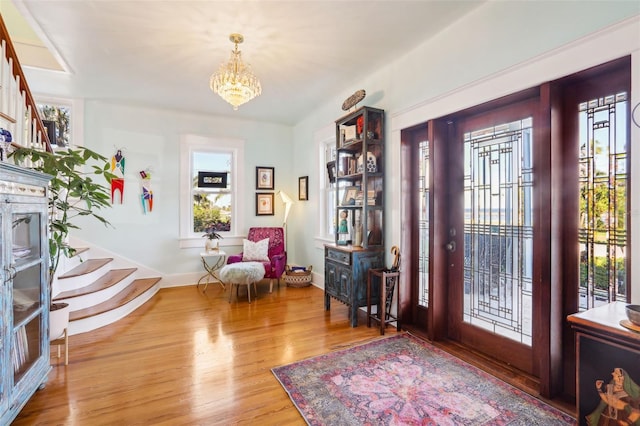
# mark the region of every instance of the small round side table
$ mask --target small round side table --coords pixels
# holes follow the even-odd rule
[[[211,251],[205,251],[200,253],[202,264],[206,272],[198,281],[197,286],[198,287],[205,278],[206,282],[203,289],[203,293],[205,291],[211,279],[217,281],[222,286],[223,290],[226,289],[225,285],[219,277],[218,272],[226,263],[226,253],[221,250],[215,250]]]

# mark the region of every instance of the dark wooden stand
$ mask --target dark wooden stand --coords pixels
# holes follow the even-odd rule
[[[398,331],[401,329],[401,322],[399,318],[400,306],[400,297],[399,280],[400,272],[386,269],[370,269],[368,272],[367,287],[367,326],[371,328],[371,320],[378,321],[380,328],[380,334],[384,335],[387,323],[396,322],[396,327]],[[371,310],[372,301],[371,299],[372,291],[372,285],[379,285],[378,291],[379,297],[378,296],[377,312],[372,315]],[[393,298],[394,289],[397,289],[397,297],[396,316],[391,315],[390,309]]]
[[[579,425],[587,425],[587,416],[604,421],[617,417],[613,424],[629,415],[622,410],[612,409],[603,402],[599,391],[607,394],[607,386],[610,385],[612,389],[616,378],[620,380],[618,373],[623,372],[627,375],[624,380],[640,385],[640,332],[630,330],[620,325],[620,321],[627,319],[625,311],[626,304],[622,302],[615,302],[569,316],[568,321],[576,332],[576,390],[577,420]],[[635,404],[635,410],[639,401],[628,401],[630,407]],[[603,381],[599,390],[595,384],[599,381]]]

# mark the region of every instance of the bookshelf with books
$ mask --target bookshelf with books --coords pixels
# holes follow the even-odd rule
[[[350,306],[351,326],[357,326],[357,309],[366,304],[366,281],[368,269],[382,267],[384,260],[384,185],[385,145],[384,110],[363,106],[347,114],[336,121],[336,146],[335,175],[336,202],[335,221],[336,226],[334,243],[325,245],[325,308],[329,311],[331,297]]]
[[[4,284],[0,290],[1,315],[0,338],[3,349],[0,353],[0,424],[10,424],[35,391],[45,383],[50,369],[48,322],[49,309],[48,272],[48,255],[47,208],[48,204],[47,191],[49,176],[6,163],[0,163],[0,254],[0,279]]]

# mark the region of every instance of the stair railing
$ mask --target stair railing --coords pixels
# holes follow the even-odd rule
[[[38,108],[29,88],[7,29],[1,15],[0,17],[0,127],[9,131],[12,136],[12,145],[33,148],[45,151],[53,152],[46,129],[38,112]]]

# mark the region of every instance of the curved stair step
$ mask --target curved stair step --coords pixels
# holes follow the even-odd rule
[[[103,258],[101,259],[90,259],[83,262],[81,264],[66,272],[62,275],[58,277],[58,280],[62,280],[89,274],[99,269],[114,260],[111,258]]]
[[[71,312],[70,315],[70,321],[77,321],[102,314],[114,310],[123,306],[130,302],[140,295],[144,293],[154,286],[161,278],[159,277],[150,278],[136,279],[125,289],[112,298],[100,304],[83,309]]]
[[[73,256],[78,256],[90,250],[89,249],[88,247],[77,247],[79,248],[75,248],[75,252],[74,252]]]
[[[136,271],[138,268],[128,268],[124,269],[117,269],[111,270],[97,280],[93,283],[87,286],[78,289],[66,291],[60,293],[54,297],[53,302],[83,296],[89,294],[95,293],[113,286],[121,281]]]

